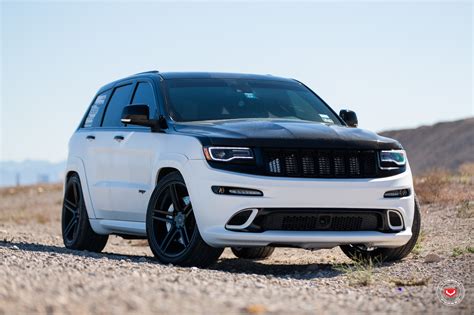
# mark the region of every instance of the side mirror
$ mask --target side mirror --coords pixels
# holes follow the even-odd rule
[[[124,124],[129,124],[150,127],[152,131],[159,132],[165,132],[163,131],[169,127],[166,120],[162,115],[157,120],[149,118],[149,106],[145,104],[130,104],[132,105],[125,106],[122,112],[121,121]]]
[[[343,109],[342,111],[341,109],[339,115],[349,127],[354,127],[354,128],[358,126],[358,119],[356,114],[354,111],[348,110]]]
[[[131,105],[125,106],[122,112],[121,121],[122,123],[127,124],[137,125],[151,127],[156,127],[156,121],[149,119],[149,106],[144,104],[133,104]]]

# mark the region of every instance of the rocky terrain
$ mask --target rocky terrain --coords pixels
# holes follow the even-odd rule
[[[420,127],[411,129],[405,129],[381,132],[380,134],[387,137],[397,139],[403,146],[407,152],[411,167],[414,174],[420,174],[428,170],[436,168],[454,171],[461,165],[468,162],[474,162],[474,118],[470,118],[447,122],[441,122],[433,125]]]
[[[152,256],[146,242],[141,240],[124,240],[118,237],[111,237],[103,253],[99,254],[64,249],[60,235],[60,216],[62,188],[58,185],[34,186],[0,189],[0,314],[38,313],[43,314],[86,314],[90,313],[111,314],[131,313],[144,314],[158,313],[165,314],[303,314],[327,313],[332,314],[369,312],[384,313],[409,313],[473,314],[473,278],[474,244],[472,239],[474,218],[473,169],[472,165],[460,169],[456,174],[432,173],[416,179],[416,187],[422,203],[422,235],[413,253],[401,262],[365,264],[352,262],[338,249],[311,251],[300,249],[278,248],[269,259],[262,261],[238,260],[227,250],[218,262],[209,269],[187,268],[159,264]],[[463,282],[467,294],[461,304],[454,306],[443,305],[436,296],[436,286],[444,279],[453,279]]]

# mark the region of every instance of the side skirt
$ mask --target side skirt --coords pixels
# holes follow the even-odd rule
[[[124,234],[134,236],[146,236],[146,226],[145,222],[127,221],[112,220],[100,219],[89,219],[92,228],[96,233],[105,235],[106,234]]]

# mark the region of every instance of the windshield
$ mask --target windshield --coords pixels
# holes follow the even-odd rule
[[[341,124],[339,120],[323,101],[300,83],[279,81],[243,79],[174,79],[165,81],[165,88],[167,96],[167,105],[170,116],[176,121],[182,122],[193,121],[239,119],[286,119],[311,121],[329,124]]]

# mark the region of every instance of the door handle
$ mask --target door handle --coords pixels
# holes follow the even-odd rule
[[[120,135],[118,135],[114,137],[114,141],[115,140],[119,142],[123,141],[124,139],[124,137]]]
[[[85,138],[90,141],[92,140],[95,140],[95,136],[93,135],[89,135]]]

